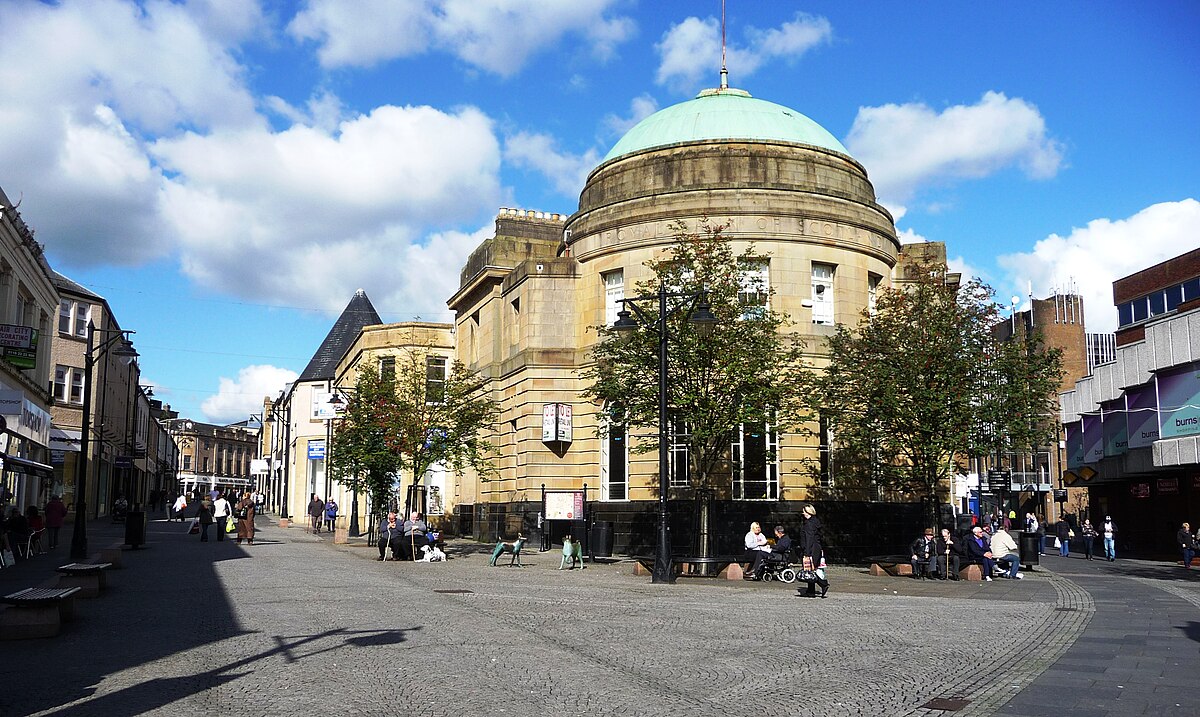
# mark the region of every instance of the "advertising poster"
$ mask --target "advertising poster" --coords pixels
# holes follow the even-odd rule
[[[542,433],[542,442],[547,443],[552,442],[556,439],[557,417],[557,404],[543,404],[543,410]]]
[[[1081,422],[1072,422],[1064,425],[1066,437],[1066,452],[1068,469],[1075,469],[1083,466],[1083,431]]]
[[[1099,462],[1103,457],[1103,435],[1100,414],[1082,414],[1083,448],[1082,463],[1091,464]]]
[[[1128,446],[1128,432],[1127,415],[1125,409],[1125,397],[1124,396],[1114,401],[1101,403],[1102,419],[1103,447],[1103,456],[1108,457],[1118,456],[1127,452]]]
[[[1153,380],[1144,385],[1126,390],[1127,430],[1128,445],[1129,449],[1149,447],[1159,436],[1159,430],[1157,408],[1157,394]]]
[[[1160,437],[1171,438],[1200,434],[1200,366],[1193,364],[1185,368],[1165,371],[1157,375],[1160,424]]]

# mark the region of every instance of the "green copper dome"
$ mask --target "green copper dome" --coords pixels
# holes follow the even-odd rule
[[[826,130],[808,117],[787,107],[751,97],[746,91],[726,88],[719,90],[705,90],[694,99],[665,108],[645,118],[626,133],[606,155],[604,161],[643,150],[677,143],[708,140],[771,140],[808,144],[849,155],[842,144]]]

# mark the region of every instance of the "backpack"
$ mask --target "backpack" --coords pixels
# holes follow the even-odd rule
[[[248,508],[243,506],[239,506],[235,511],[235,517],[239,520],[243,520],[248,518]]]

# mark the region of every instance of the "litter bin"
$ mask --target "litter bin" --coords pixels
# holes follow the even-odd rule
[[[125,523],[125,535],[124,544],[137,548],[145,543],[146,527],[146,513],[143,511],[128,511]]]
[[[1040,542],[1040,537],[1037,532],[1023,531],[1020,534],[1019,547],[1020,561],[1023,566],[1027,567],[1031,567],[1039,564]]]
[[[589,545],[590,551],[590,555],[601,557],[610,557],[613,555],[614,541],[614,522],[610,521],[598,521],[593,523],[589,536],[590,540]]]

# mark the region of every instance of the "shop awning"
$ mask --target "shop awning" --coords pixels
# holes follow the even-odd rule
[[[50,443],[49,447],[51,450],[70,451],[77,452],[81,450],[80,443],[81,431],[77,430],[62,429],[57,427],[52,426],[50,433]]]
[[[49,478],[53,477],[53,466],[22,458],[2,453],[0,453],[0,462],[2,462],[4,469],[22,472],[28,475]]]

